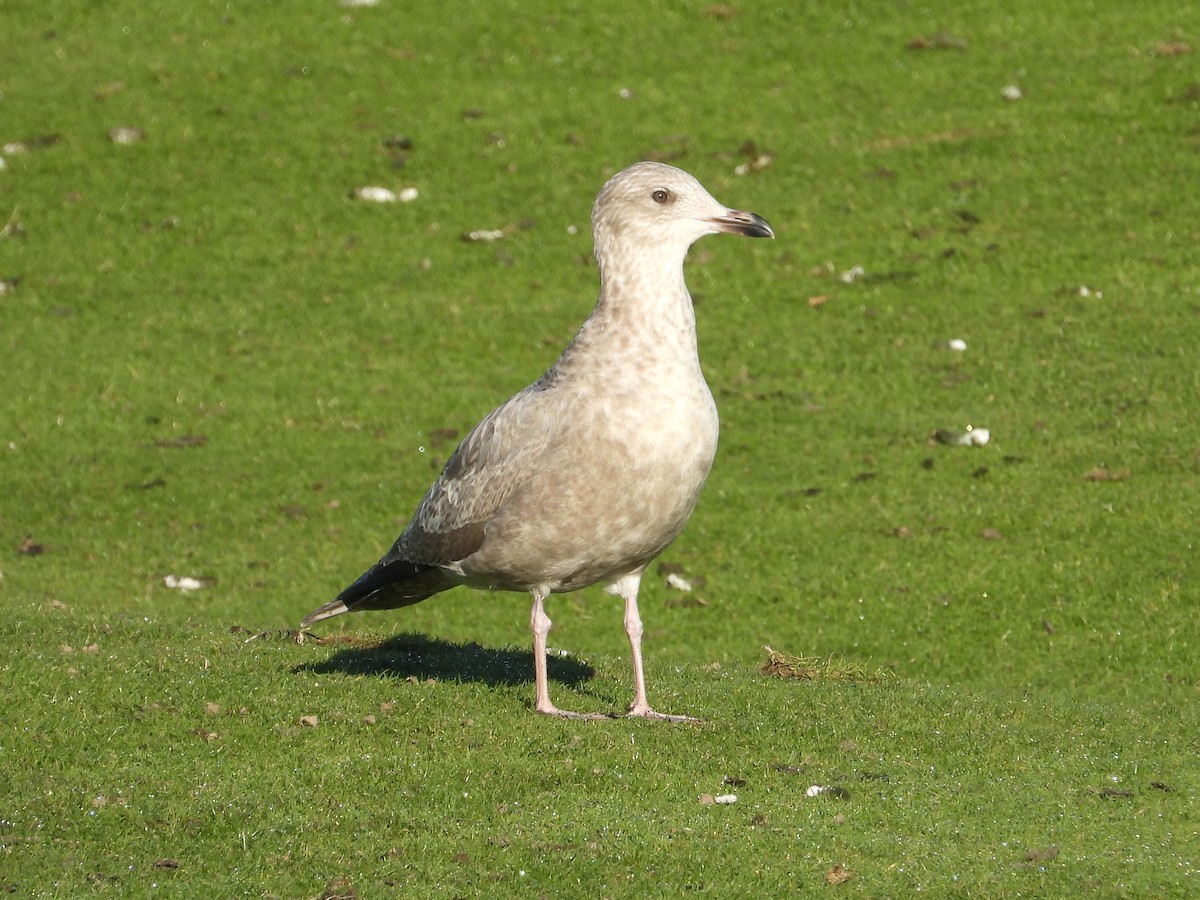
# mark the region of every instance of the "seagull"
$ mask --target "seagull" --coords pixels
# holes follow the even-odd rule
[[[643,627],[638,608],[639,583],[646,568],[680,533],[694,508],[713,461],[718,441],[718,413],[699,363],[693,307],[682,269],[689,246],[705,235],[721,233],[774,238],[772,229],[760,215],[724,207],[688,172],[657,162],[639,162],[614,175],[601,189],[592,211],[594,254],[600,273],[600,293],[594,310],[555,363],[536,381],[485,416],[459,445],[390,550],[338,596],[303,618],[301,634],[319,621],[348,612],[406,607],[456,586],[530,593],[537,712],[577,720],[609,717],[561,710],[550,700],[547,677],[548,596],[597,584],[622,598],[634,673],[634,697],[627,716],[681,722],[695,719],[656,712],[647,701],[641,646]]]

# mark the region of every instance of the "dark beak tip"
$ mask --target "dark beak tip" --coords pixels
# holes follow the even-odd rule
[[[764,238],[775,238],[773,230],[767,221],[760,216],[754,213],[735,211],[726,216],[716,220],[722,230],[749,237]]]
[[[763,237],[773,239],[775,236],[772,228],[766,220],[756,214],[751,214],[751,229],[747,231],[748,235],[754,237]]]

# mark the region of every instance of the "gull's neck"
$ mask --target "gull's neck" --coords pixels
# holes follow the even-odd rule
[[[688,371],[701,378],[698,356],[694,310],[684,279],[683,264],[686,248],[675,254],[659,252],[651,254],[631,248],[619,253],[605,252],[598,243],[597,256],[601,278],[601,290],[596,306],[575,337],[538,384],[548,386],[594,369],[610,370],[610,377],[622,377],[618,371],[624,361],[653,362],[659,371]]]
[[[687,249],[656,246],[608,244],[598,241],[596,251],[601,283],[599,298],[591,320],[599,320],[607,327],[618,327],[631,333],[625,336],[626,341],[638,333],[658,341],[668,341],[672,344],[682,343],[695,354],[695,319],[691,299],[686,286],[683,267]]]

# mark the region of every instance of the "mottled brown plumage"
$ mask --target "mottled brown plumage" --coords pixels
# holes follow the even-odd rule
[[[460,444],[390,552],[341,594],[303,619],[302,628],[343,612],[407,606],[457,585],[531,593],[537,711],[569,717],[549,700],[545,656],[550,621],[543,607],[548,595],[599,583],[625,600],[625,624],[633,656],[635,696],[629,715],[679,720],[686,717],[657,714],[646,701],[637,595],[642,571],[679,534],[694,507],[716,451],[718,423],[715,405],[698,363],[693,307],[684,282],[683,263],[688,247],[702,235],[722,232],[772,238],[771,228],[759,216],[722,207],[690,174],[660,163],[641,162],[617,174],[602,189],[593,210],[593,238],[602,281],[598,305],[548,373],[486,416]]]

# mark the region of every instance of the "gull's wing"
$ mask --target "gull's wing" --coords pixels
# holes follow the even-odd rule
[[[521,392],[486,416],[463,440],[421,502],[413,519],[390,550],[371,568],[333,600],[308,615],[301,624],[304,628],[322,619],[353,610],[384,609],[411,605],[461,582],[452,568],[483,546],[487,524],[508,499],[538,473],[541,462],[557,433],[553,389],[543,380]]]

